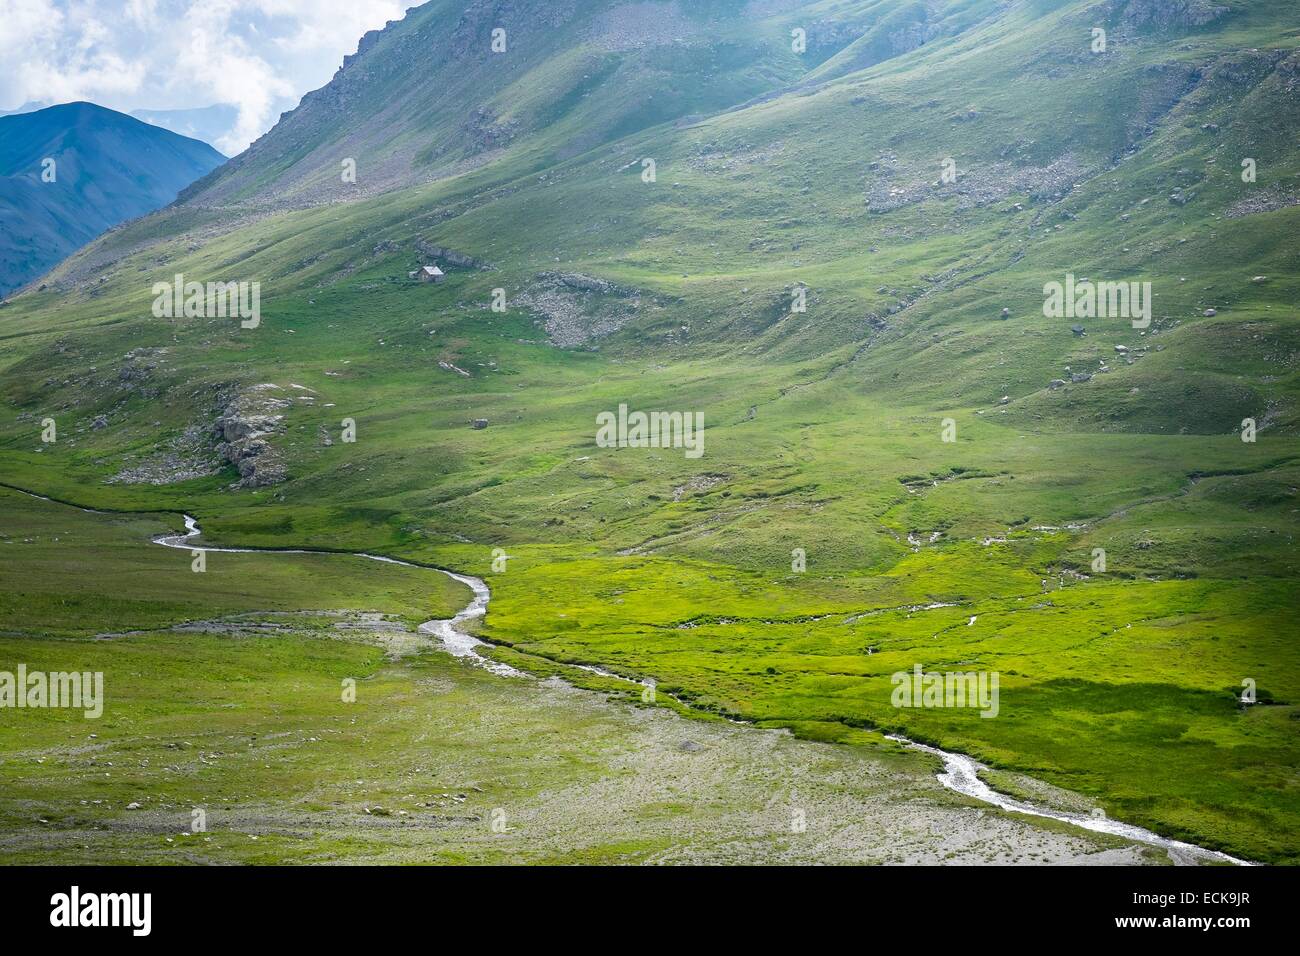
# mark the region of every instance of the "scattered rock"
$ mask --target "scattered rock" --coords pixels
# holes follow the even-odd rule
[[[215,453],[211,440],[211,427],[205,423],[195,423],[188,426],[182,433],[160,441],[138,458],[134,458],[108,481],[112,484],[136,484],[165,485],[219,473],[223,460]]]
[[[1263,188],[1236,202],[1225,211],[1225,215],[1229,220],[1259,213],[1268,212],[1300,204],[1300,194],[1286,191],[1282,186],[1276,184]]]
[[[963,171],[955,183],[949,184],[920,175],[891,156],[884,156],[873,169],[866,186],[865,204],[872,214],[884,213],[909,205],[940,197],[953,199],[958,209],[978,208],[1007,199],[1012,195],[1030,194],[1036,199],[1053,202],[1065,197],[1091,170],[1074,155],[1068,153],[1056,158],[1046,166],[1032,167],[1000,162],[984,164]],[[1022,212],[1024,204],[1016,203],[1009,208]],[[960,116],[970,119],[980,114],[972,112]]]
[[[673,501],[680,501],[688,494],[699,494],[708,492],[725,482],[729,476],[717,474],[707,474],[693,477],[684,483],[673,488]]]
[[[640,293],[591,276],[574,273],[547,272],[537,275],[536,283],[514,298],[516,304],[530,310],[540,318],[553,344],[565,348],[583,345],[618,331],[638,314],[642,304]]]

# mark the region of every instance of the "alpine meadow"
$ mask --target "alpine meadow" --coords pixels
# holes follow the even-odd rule
[[[849,864],[1300,864],[1300,6],[1288,0],[433,0],[361,38],[355,55],[242,153],[198,176],[169,205],[109,229],[0,302],[0,864],[590,863]],[[76,188],[74,171],[41,183],[41,155],[0,144],[31,193]]]

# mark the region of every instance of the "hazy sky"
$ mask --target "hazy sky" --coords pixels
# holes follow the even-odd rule
[[[273,125],[281,112],[294,107],[303,94],[326,83],[365,31],[402,17],[406,7],[419,5],[422,0],[0,0],[0,110],[13,109],[31,101],[49,105],[82,99],[125,112],[137,109],[188,109],[223,103],[238,108],[236,125],[213,144],[232,156]]]

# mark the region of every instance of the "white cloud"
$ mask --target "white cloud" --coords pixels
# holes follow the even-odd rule
[[[239,151],[271,126],[281,111],[292,108],[303,94],[324,84],[363,34],[403,15],[404,3],[397,0],[57,0],[0,0],[0,110],[32,101],[52,104],[81,98],[115,109],[191,109],[224,102],[238,108],[236,125],[214,144],[229,155]]]
[[[0,0],[0,23],[4,23],[4,29],[0,31],[0,54],[11,67],[24,50],[35,44],[44,45],[59,35],[63,28],[63,16],[51,0]]]

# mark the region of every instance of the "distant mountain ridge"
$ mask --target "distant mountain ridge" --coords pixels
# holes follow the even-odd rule
[[[44,102],[34,101],[27,101],[14,109],[0,110],[0,117],[35,112],[42,109],[48,108],[49,104]]]
[[[94,104],[77,102],[0,118],[0,296],[9,293],[44,273],[72,252],[116,224],[147,214],[171,202],[182,188],[223,163],[225,158],[210,146]]]

